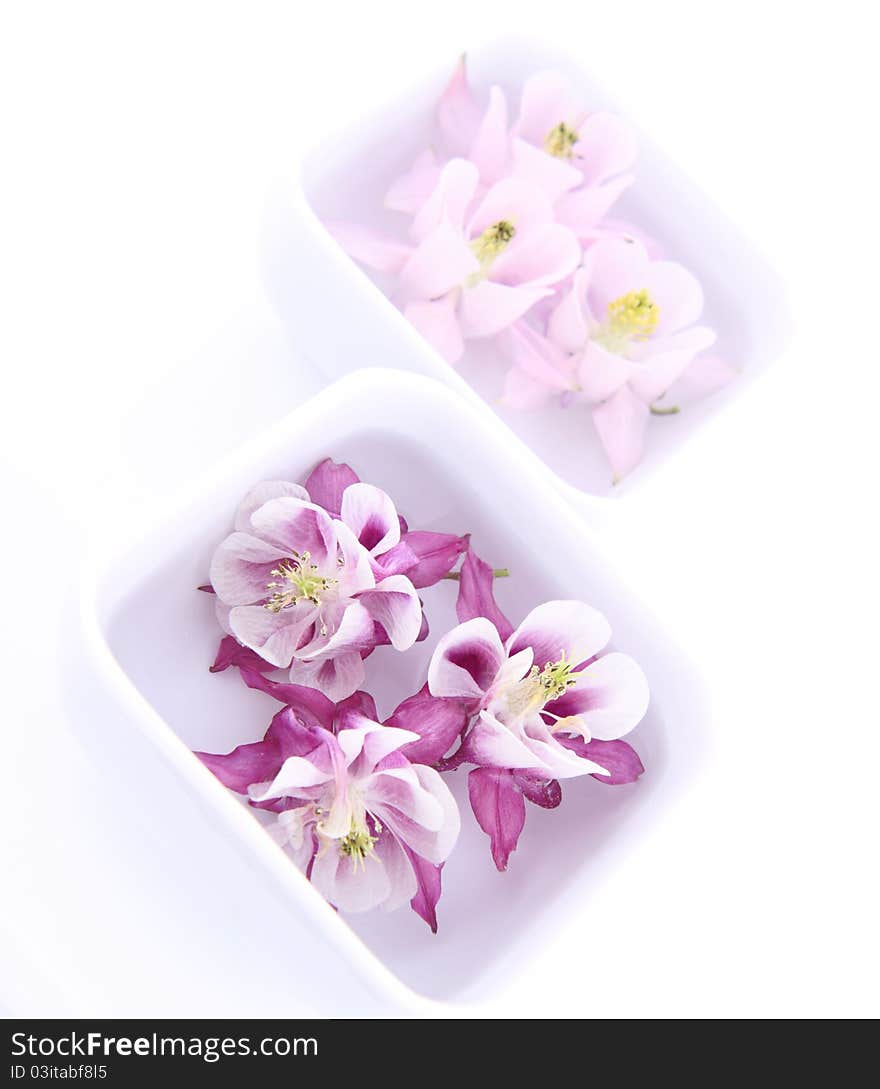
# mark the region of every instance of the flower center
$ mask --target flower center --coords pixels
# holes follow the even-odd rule
[[[640,341],[646,339],[656,331],[660,314],[659,308],[645,288],[628,292],[608,304],[607,317],[592,338],[610,351],[620,354],[624,353],[632,341]]]
[[[376,836],[371,835],[365,823],[360,825],[353,816],[349,833],[339,842],[339,852],[351,859],[353,868],[365,866],[365,859],[374,854],[373,848],[382,827],[376,823]]]
[[[483,231],[471,244],[471,248],[479,261],[483,272],[487,270],[492,261],[504,251],[516,234],[516,229],[513,223],[507,220],[500,220]]]
[[[508,710],[517,715],[529,715],[540,711],[548,703],[562,696],[570,686],[576,683],[577,677],[572,674],[573,663],[567,661],[564,651],[558,661],[546,663],[541,669],[536,665],[532,667],[527,676],[517,683],[507,697]]]
[[[275,614],[302,601],[307,601],[316,606],[320,605],[322,596],[336,584],[338,580],[320,575],[318,569],[311,561],[310,552],[304,551],[301,555],[294,552],[292,558],[282,560],[276,568],[272,570],[273,580],[267,583],[267,589],[273,592],[264,607],[269,611]]]
[[[544,142],[544,150],[552,156],[560,158],[571,158],[573,154],[573,149],[579,138],[578,132],[570,128],[565,122],[561,122],[550,130]]]

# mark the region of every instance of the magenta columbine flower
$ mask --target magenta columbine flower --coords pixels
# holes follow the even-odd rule
[[[416,588],[431,585],[447,573],[467,546],[467,537],[409,530],[385,491],[360,481],[349,466],[324,459],[311,474],[305,487],[285,481],[264,482],[252,490],[241,504],[235,518],[235,531],[220,544],[211,563],[211,585],[217,596],[217,615],[223,629],[270,667],[288,668],[292,682],[316,687],[338,702],[359,688],[365,674],[363,661],[378,645],[389,644],[403,651],[428,634]],[[214,670],[225,668],[232,651],[222,646]]]
[[[330,903],[345,912],[362,912],[377,907],[391,911],[408,902],[436,931],[436,905],[440,892],[440,869],[456,843],[460,825],[459,811],[449,790],[436,770],[408,759],[401,750],[420,741],[418,733],[373,721],[363,710],[375,712],[371,699],[361,692],[338,708],[318,694],[292,685],[275,685],[250,672],[247,682],[297,702],[276,714],[262,742],[241,746],[226,755],[196,754],[228,788],[247,796],[253,806],[275,813],[270,832]]]
[[[648,684],[641,669],[629,656],[618,652],[603,653],[612,632],[601,613],[579,601],[551,601],[535,608],[515,631],[494,600],[491,569],[470,552],[462,568],[457,612],[462,623],[440,640],[430,662],[427,685],[432,696],[462,701],[471,720],[458,751],[440,765],[450,769],[467,762],[478,766],[469,775],[469,797],[478,822],[491,838],[493,855],[498,869],[505,869],[525,821],[524,799],[550,809],[562,800],[558,780],[590,775],[614,786],[635,780],[644,770],[635,751],[620,739],[640,722],[649,704]]]
[[[437,645],[429,666],[429,691],[435,696],[473,701],[477,717],[465,740],[465,759],[481,766],[530,770],[550,778],[567,778],[588,774],[606,774],[604,767],[567,747],[561,739],[572,734],[585,740],[614,740],[628,733],[642,718],[648,705],[648,688],[643,672],[629,656],[618,652],[601,654],[610,639],[610,625],[598,611],[579,601],[551,601],[535,608],[504,642],[493,622],[481,616],[471,619],[445,635]]]

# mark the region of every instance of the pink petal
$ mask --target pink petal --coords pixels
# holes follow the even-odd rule
[[[233,635],[242,643],[255,651],[268,662],[277,667],[287,667],[303,636],[314,622],[316,610],[312,603],[300,602],[274,615],[261,605],[235,606],[229,614],[229,624]]]
[[[290,668],[290,678],[294,685],[314,688],[325,695],[331,702],[337,703],[353,694],[363,683],[365,672],[363,660],[359,652],[340,653],[328,659],[305,662],[294,659]]]
[[[549,285],[557,283],[571,274],[581,261],[581,248],[573,233],[559,224],[547,223],[518,234],[507,248],[492,264],[490,275],[493,280],[502,283],[516,285]]]
[[[462,56],[440,98],[436,112],[436,116],[441,135],[450,154],[466,154],[472,143],[480,122],[480,111],[471,91],[467,78],[465,57]]]
[[[620,740],[603,741],[594,739],[587,743],[581,737],[575,738],[560,738],[563,744],[584,758],[594,760],[605,768],[607,775],[593,774],[594,778],[609,785],[621,785],[633,782],[645,771],[644,767],[637,753],[627,742]]]
[[[395,274],[399,272],[411,252],[411,247],[371,229],[357,224],[335,221],[326,221],[324,226],[351,258],[378,271]]]
[[[523,86],[519,116],[515,126],[515,132],[524,139],[542,148],[551,130],[559,124],[572,122],[573,96],[570,82],[556,71],[542,71],[531,76]]]
[[[463,227],[466,212],[477,190],[479,179],[479,172],[476,166],[468,160],[457,158],[446,163],[441,172],[434,190],[421,208],[411,224],[410,233],[415,241],[422,241],[443,222],[460,231]]]
[[[374,847],[376,858],[384,867],[389,880],[390,890],[388,896],[379,906],[382,911],[393,911],[414,900],[419,894],[418,874],[412,861],[419,857],[408,851],[405,845],[399,842],[393,834],[383,831]],[[423,863],[426,867],[431,864]]]
[[[466,736],[464,743],[465,758],[468,762],[487,767],[515,769],[544,769],[544,762],[541,755],[536,754],[518,733],[509,728],[496,717],[487,711],[482,711]]]
[[[563,658],[574,665],[587,661],[606,646],[611,636],[611,628],[605,617],[597,610],[582,602],[574,600],[544,602],[529,613],[507,642],[508,653],[512,655],[528,647],[534,651],[534,664],[541,668],[549,662],[556,662]]]
[[[616,114],[601,111],[589,115],[579,128],[579,137],[575,151],[585,184],[589,186],[600,184],[615,175],[630,169],[635,161],[637,153],[637,143],[631,127]]]
[[[291,553],[302,555],[308,551],[312,563],[321,569],[329,561],[335,566],[337,547],[337,539],[332,519],[322,508],[292,497],[283,496],[268,501],[252,513],[250,517],[254,532],[266,541]]]
[[[493,86],[490,91],[489,105],[481,120],[467,158],[478,166],[482,182],[491,183],[501,177],[506,169],[510,151],[508,132],[507,103],[503,92],[498,86]]]
[[[492,857],[498,870],[503,871],[507,869],[510,854],[515,850],[525,822],[525,806],[522,794],[517,787],[510,772],[504,769],[478,768],[470,772],[468,778],[468,790],[471,807],[482,830],[490,836]]]
[[[234,529],[245,532],[252,532],[251,514],[269,500],[283,496],[289,496],[309,503],[310,497],[306,489],[297,484],[284,481],[266,481],[255,486],[246,496],[239,506],[235,516]]]
[[[297,649],[296,656],[300,662],[311,662],[332,658],[351,651],[360,651],[372,648],[373,618],[358,597],[357,601],[340,602],[336,607],[342,610],[339,617],[330,617],[326,605],[321,612],[329,629],[327,635],[317,633],[309,643]],[[313,615],[316,619],[319,615],[317,607],[312,606]],[[291,675],[291,680],[298,684],[297,678]]]
[[[219,598],[227,605],[245,605],[265,600],[269,595],[267,583],[272,580],[271,571],[285,554],[285,550],[250,534],[235,531],[219,545],[212,558],[210,569],[211,584]]]
[[[632,391],[643,400],[649,403],[655,401],[665,393],[688,367],[698,353],[711,346],[717,338],[713,330],[701,326],[693,326],[658,342],[650,341],[650,352],[634,371],[629,384]]]
[[[469,535],[460,536],[429,531],[411,531],[406,534],[403,542],[414,555],[416,559],[416,564],[405,572],[412,583],[418,589],[433,585],[452,569],[460,555],[468,549]]]
[[[480,699],[489,688],[507,656],[495,625],[488,619],[477,617],[458,626],[442,637],[434,651],[428,670],[428,686],[433,696],[472,699]]]
[[[517,178],[505,178],[491,186],[477,207],[466,228],[466,235],[474,240],[485,230],[503,220],[512,222],[517,231],[526,231],[538,225],[554,221],[553,203],[550,197],[535,187]]]
[[[513,365],[506,375],[502,402],[513,407],[528,408],[545,402],[552,396],[573,388],[575,383],[569,359],[557,346],[523,322],[518,322],[501,334],[506,354],[511,360]]]
[[[418,246],[400,272],[400,287],[407,295],[418,298],[434,299],[449,292],[479,270],[479,262],[471,248],[465,241],[460,230],[445,222],[440,222]]]
[[[500,639],[506,640],[513,631],[513,626],[498,606],[493,594],[494,574],[493,569],[473,552],[469,551],[465,557],[460,574],[459,590],[456,606],[457,617],[461,623],[480,617],[487,618],[495,628]]]
[[[538,286],[511,286],[486,280],[463,291],[460,312],[461,329],[465,337],[493,336],[520,318],[538,301],[552,294],[552,289]]]
[[[690,363],[684,372],[670,389],[668,395],[670,402],[677,405],[684,404],[712,395],[737,377],[740,372],[728,361],[717,355],[708,353],[700,355]]]
[[[564,351],[571,353],[580,352],[588,338],[589,328],[582,305],[587,286],[584,269],[574,273],[573,287],[562,296],[561,300],[550,316],[547,332],[548,338]]]
[[[593,185],[563,195],[557,203],[556,212],[558,221],[568,227],[581,239],[589,238],[599,223],[623,193],[634,182],[634,176],[627,174],[599,185]]]
[[[395,890],[385,865],[377,850],[376,857],[367,859],[363,866],[356,865],[352,859],[340,852],[337,842],[331,841],[320,849],[315,857],[311,872],[311,882],[326,899],[343,912],[360,913],[379,906],[390,898]],[[393,862],[393,855],[399,853],[390,835],[382,848],[382,855],[387,851],[392,854],[391,872],[399,879],[404,871]],[[416,886],[414,875],[406,899],[415,894]]]
[[[382,553],[381,557],[371,557],[371,563],[374,573],[378,579],[394,574],[406,574],[411,578],[412,569],[418,564],[418,558],[413,550],[405,542],[401,541],[396,545]]]
[[[585,398],[592,403],[605,401],[624,385],[638,372],[639,366],[625,357],[609,351],[596,342],[588,341],[577,362],[577,374],[578,384]]]
[[[384,579],[373,589],[365,591],[358,595],[358,601],[366,610],[372,619],[382,626],[395,649],[402,651],[409,649],[417,640],[422,622],[422,606],[414,587],[407,577],[402,575],[393,575]]]
[[[414,216],[425,203],[437,184],[442,169],[433,151],[428,148],[418,156],[410,170],[392,183],[385,196],[384,203],[386,208]]]
[[[614,740],[625,735],[641,721],[647,710],[650,697],[647,679],[638,664],[626,654],[612,652],[598,658],[577,675],[577,683],[559,699],[548,705],[547,710],[562,717],[576,715],[584,720],[593,738],[604,741]]]
[[[223,672],[231,666],[248,668],[258,672],[267,670],[272,667],[254,651],[241,645],[233,636],[227,635],[221,641],[214,662],[210,668],[211,672]]]
[[[620,480],[636,467],[642,457],[649,412],[647,404],[630,391],[627,387],[623,386],[607,401],[594,407],[592,412],[594,424],[616,481]]]
[[[262,741],[238,746],[227,754],[194,753],[204,765],[229,789],[241,795],[247,795],[250,785],[273,779],[288,754],[284,752],[278,738],[267,735]],[[286,719],[294,731],[299,729],[304,735],[306,753],[315,746],[315,741],[307,731],[297,725],[294,717],[288,712]]]
[[[582,173],[567,161],[549,154],[540,148],[521,139],[515,139],[512,144],[513,163],[511,175],[544,192],[554,204],[563,194],[576,188],[582,184]]]
[[[464,345],[459,320],[456,312],[458,293],[456,292],[434,301],[411,302],[405,307],[404,314],[420,333],[440,354],[450,364],[456,363],[463,355]]]
[[[364,801],[370,812],[402,842],[423,858],[435,864],[445,861],[455,844],[459,833],[460,821],[458,808],[447,785],[435,770],[421,765],[415,765],[378,772],[362,785]]]
[[[437,932],[438,926],[436,909],[441,893],[441,877],[442,865],[434,865],[421,858],[404,845],[400,844],[408,858],[417,882],[417,891],[411,902],[412,910],[429,925],[433,933]]]
[[[664,337],[692,324],[699,319],[703,309],[704,299],[700,283],[689,271],[679,264],[671,261],[653,261],[648,264],[643,275],[643,282],[637,285],[648,290],[659,309],[659,318],[655,336]]]
[[[275,681],[265,676],[259,671],[244,664],[239,664],[240,674],[248,688],[260,691],[287,705],[307,726],[318,726],[326,730],[332,730],[336,708],[334,703],[315,688]]]
[[[513,777],[516,784],[522,792],[527,800],[540,807],[550,809],[558,807],[562,800],[562,793],[560,784],[557,780],[544,778],[531,772],[518,770],[513,772]]]
[[[362,546],[373,555],[382,555],[400,541],[400,526],[396,509],[390,496],[382,490],[370,484],[359,482],[349,486],[343,494],[340,511],[341,519],[353,532]]]
[[[345,463],[338,463],[328,457],[319,463],[306,480],[305,488],[312,503],[322,507],[330,514],[338,516],[341,508],[342,494],[349,485],[359,482],[359,478],[352,468]]]

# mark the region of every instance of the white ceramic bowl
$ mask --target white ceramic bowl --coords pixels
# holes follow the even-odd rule
[[[609,879],[632,843],[675,798],[700,765],[706,706],[699,679],[605,560],[596,541],[525,450],[511,442],[503,425],[435,381],[398,372],[365,370],[340,380],[223,462],[170,512],[96,554],[83,592],[86,646],[111,706],[99,717],[105,730],[140,729],[230,840],[253,861],[254,899],[278,894],[377,991],[400,1008],[418,1009],[426,996],[448,1002],[490,996],[543,950],[541,935],[570,928],[579,942],[593,884]],[[326,454],[350,462],[364,478],[388,490],[413,527],[472,533],[475,549],[496,566],[509,566],[512,576],[498,585],[500,603],[515,623],[536,604],[553,597],[580,597],[604,611],[613,625],[615,646],[637,657],[649,677],[653,699],[646,719],[631,736],[648,769],[638,784],[613,788],[585,778],[565,785],[563,806],[549,813],[530,806],[527,825],[507,874],[494,872],[485,835],[478,830],[466,804],[463,771],[449,777],[463,808],[463,835],[445,870],[437,937],[411,911],[344,917],[331,909],[263,830],[256,815],[219,784],[189,750],[223,751],[261,736],[277,704],[244,688],[235,671],[214,675],[207,672],[219,639],[211,597],[194,589],[206,580],[212,550],[230,528],[232,513],[251,483],[268,478],[300,479]],[[382,647],[368,661],[367,683],[384,714],[423,683],[430,650],[454,618],[455,583],[444,582],[423,592],[432,632],[426,642],[404,656]],[[309,949],[303,949],[303,976],[324,970]]]
[[[743,373],[728,388],[672,417],[651,420],[645,460],[623,485],[615,488],[584,406],[562,411],[555,405],[531,414],[496,406],[504,368],[495,349],[472,345],[459,367],[453,369],[415,331],[382,292],[380,283],[355,264],[323,227],[323,219],[348,220],[391,231],[401,238],[405,218],[382,208],[388,183],[408,167],[430,138],[434,105],[456,61],[450,62],[395,99],[329,137],[297,164],[292,176],[283,178],[270,202],[265,231],[265,273],[268,293],[294,341],[330,379],[362,366],[389,366],[413,370],[441,379],[479,405],[492,407],[556,477],[577,491],[599,496],[619,495],[644,480],[718,410],[753,380],[778,353],[788,326],[780,285],[763,261],[709,199],[641,133],[635,185],[615,207],[612,214],[639,224],[662,244],[666,254],[688,266],[703,283],[707,300],[704,320],[719,332],[718,351]],[[526,77],[539,69],[553,67],[570,75],[589,109],[614,109],[614,104],[573,59],[530,42],[504,41],[468,53],[468,71],[478,93],[500,83],[513,104]]]

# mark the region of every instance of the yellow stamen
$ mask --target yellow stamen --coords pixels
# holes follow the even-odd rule
[[[544,148],[546,152],[555,157],[562,158],[571,158],[573,154],[573,149],[579,138],[578,132],[569,127],[565,122],[561,122],[550,130],[544,142]]]
[[[607,317],[592,338],[608,350],[623,355],[631,342],[645,340],[655,332],[659,321],[660,310],[646,289],[631,291],[619,297],[608,304]]]
[[[338,580],[322,576],[318,573],[318,569],[311,561],[310,553],[306,551],[301,554],[294,553],[292,559],[283,559],[271,573],[275,579],[267,583],[267,587],[272,593],[264,608],[275,614],[302,601],[307,601],[316,606],[320,604],[322,596],[336,584]]]
[[[374,845],[378,837],[370,834],[365,824],[359,826],[353,816],[349,833],[340,841],[339,848],[340,853],[347,856],[351,859],[353,868],[365,866],[365,859],[374,854]],[[377,833],[381,832],[381,827],[377,825],[376,829]]]
[[[484,270],[507,246],[516,234],[516,227],[509,220],[501,220],[484,230],[477,239],[471,242],[471,248]]]

